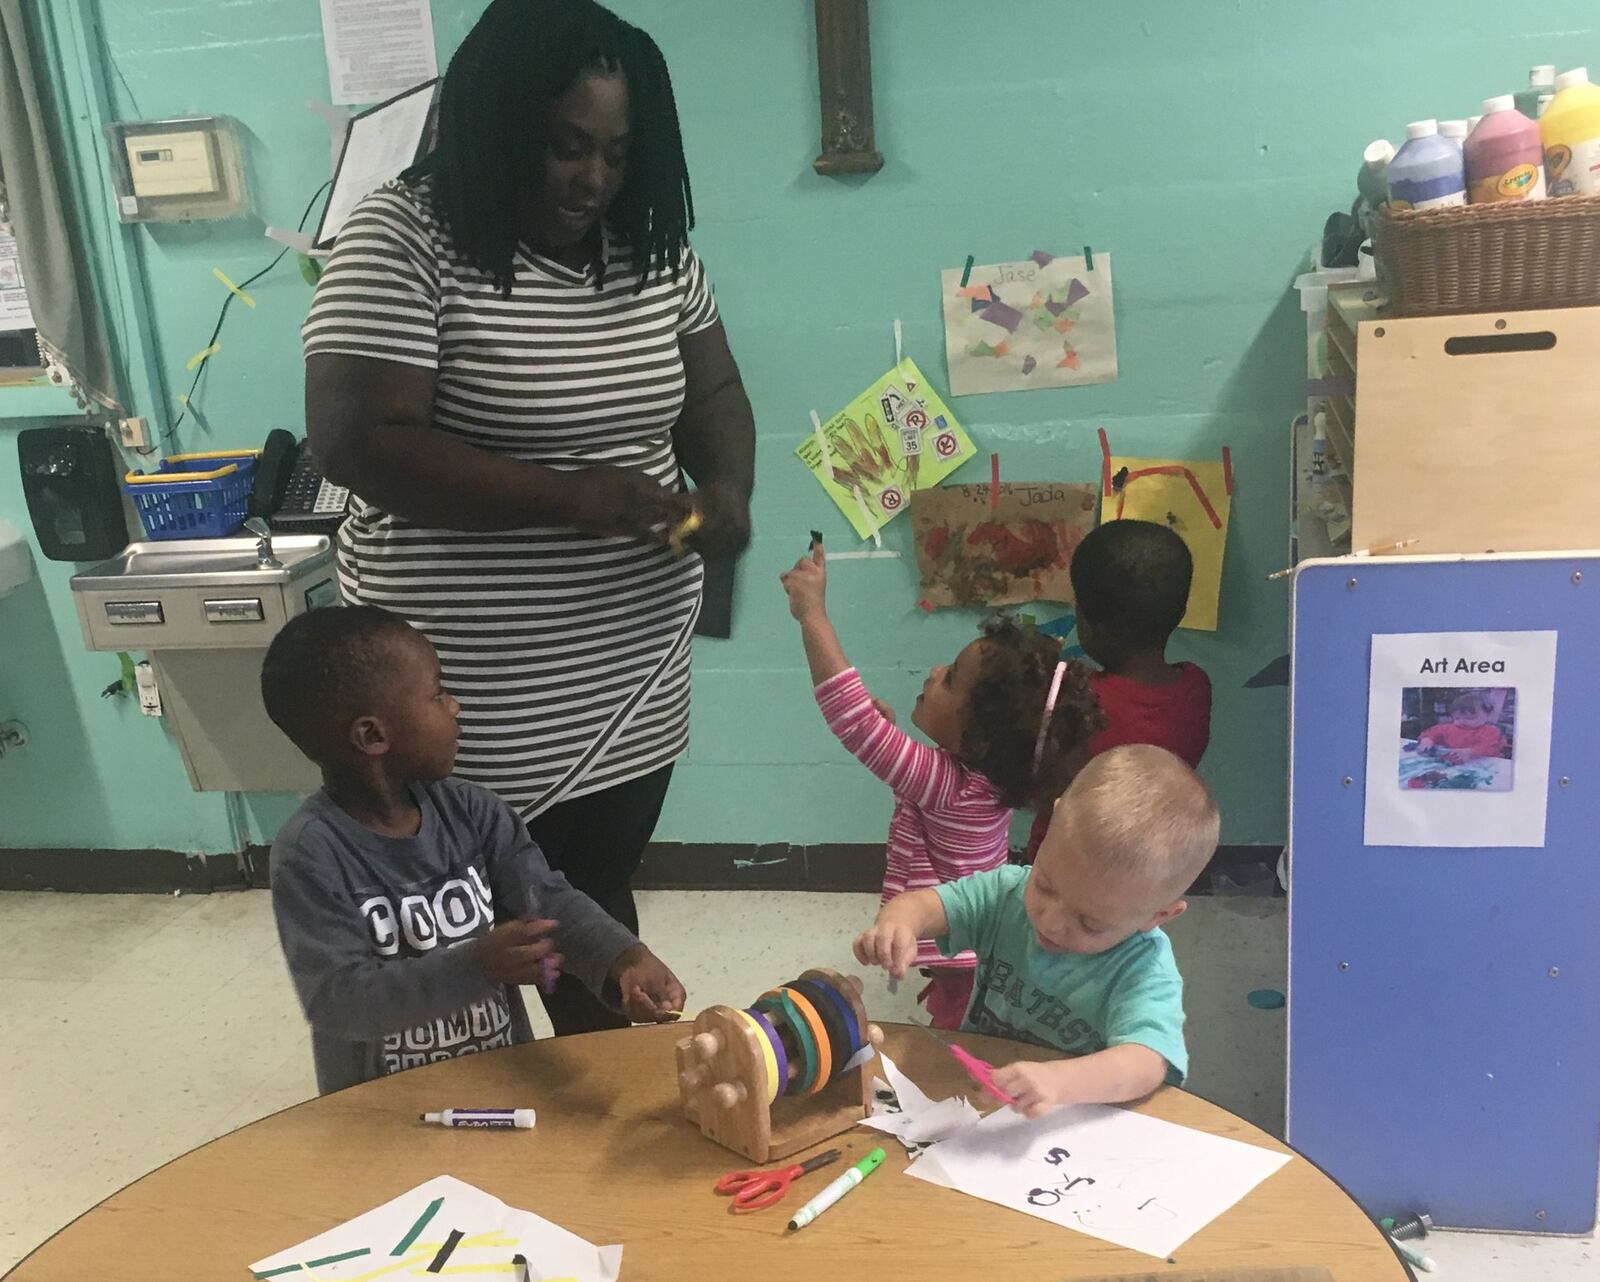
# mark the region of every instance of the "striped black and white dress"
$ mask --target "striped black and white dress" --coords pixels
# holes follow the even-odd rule
[[[675,760],[687,746],[691,635],[700,604],[702,562],[644,542],[549,526],[481,534],[426,528],[359,501],[337,537],[340,579],[346,599],[393,610],[424,632],[438,649],[447,687],[462,704],[458,775],[490,787],[528,819],[557,803],[638,778]],[[560,469],[625,463],[673,485],[678,470],[670,434],[684,400],[685,380],[678,339],[715,323],[718,315],[698,258],[690,251],[676,277],[663,272],[635,294],[639,276],[626,246],[606,236],[604,285],[597,291],[594,274],[522,252],[511,298],[502,298],[490,279],[457,257],[428,205],[426,189],[394,183],[365,198],[342,228],[302,332],[306,354],[341,353],[436,369],[435,426],[484,450]]]

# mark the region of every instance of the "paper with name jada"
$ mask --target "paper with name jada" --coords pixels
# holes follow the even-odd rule
[[[599,1247],[532,1213],[516,1209],[481,1190],[450,1176],[439,1176],[335,1228],[250,1265],[255,1278],[302,1282],[368,1282],[372,1279],[475,1273],[515,1276],[510,1261],[519,1253],[533,1265],[535,1278],[569,1278],[577,1282],[615,1282],[619,1274],[623,1248],[619,1245]]]
[[[1365,845],[1412,847],[1543,847],[1549,786],[1557,633],[1551,630],[1513,632],[1376,634],[1371,637],[1364,828]]]
[[[1062,1108],[1032,1122],[1007,1109],[991,1113],[974,1126],[938,1144],[912,1163],[907,1174],[1163,1260],[1290,1160],[1291,1156],[1106,1105],[1078,1105]]]
[[[860,538],[871,538],[908,506],[912,492],[939,483],[977,453],[972,441],[911,359],[906,358],[825,422],[813,414],[813,430],[794,452],[848,519]]]
[[[918,491],[911,497],[913,528],[923,599],[933,606],[993,606],[1042,600],[1072,602],[1070,563],[1075,550],[1094,525],[1096,502],[1094,485],[1001,482],[997,494],[990,484],[952,485]]]
[[[1061,257],[1040,251],[1025,260],[943,271],[941,282],[948,364],[952,395],[1113,382],[1118,374],[1110,253],[1096,253],[1091,267],[1084,257]]]

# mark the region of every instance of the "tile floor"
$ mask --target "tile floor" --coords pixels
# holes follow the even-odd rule
[[[6,1270],[55,1229],[137,1176],[211,1138],[311,1095],[315,1090],[302,1020],[284,972],[265,891],[190,897],[0,894],[0,1154],[0,1270]],[[1276,1132],[1282,1125],[1283,1014],[1250,1009],[1244,995],[1253,988],[1284,986],[1285,921],[1282,900],[1219,896],[1197,900],[1171,931],[1187,983],[1193,1090]],[[693,1006],[749,999],[749,974],[784,977],[818,963],[851,968],[847,943],[872,912],[873,897],[782,892],[658,892],[641,896],[645,935],[685,980]],[[1600,1254],[1593,1240],[1434,1234],[1426,1244],[1444,1276],[1480,1282],[1600,1276]],[[881,1018],[906,1019],[913,1011],[911,984],[892,997],[876,975],[867,992],[868,1008]],[[726,956],[713,958],[699,944],[710,919],[741,933]],[[71,1118],[72,1143],[62,1143],[62,1117]],[[543,1016],[530,996],[537,1028]]]

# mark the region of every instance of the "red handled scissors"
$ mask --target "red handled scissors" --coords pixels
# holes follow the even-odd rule
[[[715,1191],[720,1195],[733,1195],[732,1210],[737,1213],[748,1212],[770,1207],[783,1198],[794,1179],[839,1159],[840,1150],[832,1149],[811,1158],[805,1162],[775,1171],[746,1170],[729,1173],[716,1182]]]

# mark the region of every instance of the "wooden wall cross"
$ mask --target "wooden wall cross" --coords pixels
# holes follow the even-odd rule
[[[813,0],[816,20],[821,117],[821,154],[813,161],[813,169],[820,174],[871,173],[883,167],[883,157],[875,148],[867,0]]]

